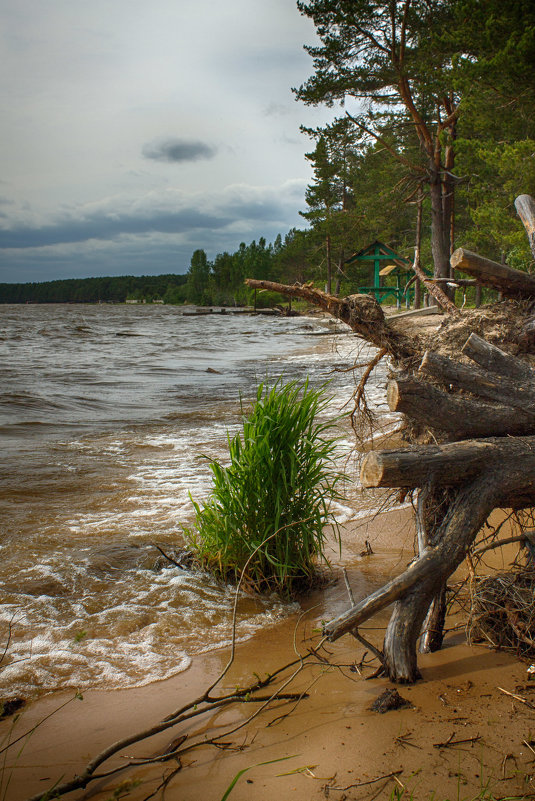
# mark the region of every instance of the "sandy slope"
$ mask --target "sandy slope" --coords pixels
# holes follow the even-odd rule
[[[369,710],[370,703],[390,684],[381,678],[367,681],[348,667],[362,659],[363,648],[348,635],[326,649],[331,666],[319,661],[303,670],[289,689],[310,692],[296,707],[286,705],[267,711],[227,739],[233,747],[223,751],[208,745],[187,754],[166,792],[167,801],[219,801],[238,770],[250,768],[238,781],[230,797],[236,801],[272,801],[279,799],[357,799],[390,798],[395,787],[418,799],[460,799],[477,797],[482,787],[490,786],[495,797],[535,797],[535,741],[535,686],[527,682],[526,665],[505,654],[495,653],[483,646],[467,647],[460,632],[449,635],[443,652],[421,657],[423,681],[413,686],[398,688],[411,705],[382,715]],[[87,692],[83,701],[74,700],[38,727],[21,752],[11,749],[3,771],[4,783],[12,777],[3,801],[18,801],[80,771],[93,755],[114,741],[154,723],[201,692],[219,674],[229,657],[225,650],[196,659],[189,670],[167,681],[128,691]],[[349,565],[348,572],[357,598],[401,570],[409,558],[413,532],[407,509],[353,527],[345,535],[342,562]],[[294,645],[297,617],[262,633],[238,647],[236,659],[221,685],[229,689],[251,683],[253,672],[264,674],[295,658]],[[169,731],[150,741],[126,748],[126,756],[153,755],[182,733],[211,736],[244,721],[253,708],[243,705],[214,714],[210,719],[197,718],[190,729]],[[78,791],[67,798],[94,797],[106,801],[121,782],[141,781],[125,798],[145,799],[177,763],[126,770],[117,777],[91,785],[91,792]],[[347,607],[345,584],[341,581],[309,602],[312,607],[299,624],[295,643],[302,654],[318,638],[314,630],[321,622]],[[29,707],[14,725],[7,720],[0,726],[0,737],[26,732],[73,694],[47,696]],[[366,537],[373,543],[375,555],[365,559],[358,557]],[[371,628],[366,635],[380,645],[382,632]],[[499,687],[532,702],[534,708],[502,692]],[[123,757],[112,760],[111,767],[126,764]],[[387,621],[386,615],[370,624],[379,627]],[[265,766],[257,763],[291,757]],[[393,541],[403,548],[393,555]]]

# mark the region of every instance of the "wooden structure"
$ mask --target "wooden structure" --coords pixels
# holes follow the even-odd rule
[[[405,289],[411,270],[411,263],[379,240],[376,240],[369,245],[359,251],[346,260],[345,265],[350,266],[364,262],[373,265],[373,286],[360,286],[358,289],[360,293],[370,294],[379,302],[389,297],[395,298],[398,309],[401,305],[403,296],[405,296],[407,307],[409,303],[409,295]],[[384,285],[384,279],[388,276],[395,277],[397,285]]]

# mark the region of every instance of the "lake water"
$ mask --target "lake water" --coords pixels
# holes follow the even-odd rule
[[[0,440],[3,456],[0,466],[0,655],[7,650],[0,667],[0,696],[27,695],[61,688],[128,687],[164,678],[187,668],[193,655],[229,643],[234,591],[201,574],[179,569],[162,557],[155,545],[172,555],[182,543],[181,529],[194,519],[190,495],[201,501],[210,493],[210,470],[201,455],[225,460],[227,433],[239,430],[241,398],[251,400],[259,382],[283,376],[303,380],[307,375],[315,386],[331,379],[329,414],[351,408],[352,374],[333,371],[333,367],[345,368],[354,362],[355,339],[331,320],[234,315],[185,316],[182,309],[166,306],[0,305]],[[294,612],[296,606],[272,599],[240,599],[237,632],[240,639]],[[359,513],[359,497],[354,485],[349,485],[347,500],[335,508],[341,522]],[[340,465],[351,465],[352,439],[347,425],[341,425]],[[378,408],[384,396],[384,373],[378,372],[370,386]]]

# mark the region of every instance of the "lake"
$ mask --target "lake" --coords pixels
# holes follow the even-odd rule
[[[155,545],[171,556],[182,545],[182,526],[193,522],[191,496],[200,502],[210,494],[210,473],[206,457],[225,460],[227,436],[240,429],[240,402],[247,406],[261,381],[273,382],[279,375],[302,381],[308,376],[314,387],[330,380],[328,415],[350,410],[354,375],[343,371],[355,361],[355,339],[345,326],[338,328],[331,319],[269,317],[238,314],[185,315],[182,308],[166,306],[74,305],[0,305],[0,440],[4,457],[0,466],[0,602],[0,653],[8,646],[0,674],[0,693],[31,695],[62,688],[117,688],[144,684],[173,675],[189,666],[192,656],[229,643],[234,590],[202,574],[180,569],[164,558]],[[243,597],[239,602],[237,635],[240,640],[296,611],[296,606],[273,598]],[[354,481],[353,440],[349,426],[342,422],[339,461],[351,477],[346,501],[336,506],[336,515],[341,522],[363,511]],[[383,411],[385,369],[376,371],[370,385],[372,401]],[[361,343],[359,359],[374,352]]]

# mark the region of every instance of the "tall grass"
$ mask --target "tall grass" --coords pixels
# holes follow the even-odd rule
[[[326,523],[334,523],[330,510],[331,500],[339,496],[337,486],[342,477],[332,464],[337,438],[332,435],[335,422],[319,422],[317,418],[329,402],[325,389],[314,390],[306,383],[284,382],[280,378],[271,388],[263,384],[259,386],[255,403],[249,415],[244,417],[242,433],[228,439],[230,463],[228,467],[212,460],[213,486],[211,495],[203,507],[194,501],[196,516],[193,528],[186,530],[188,540],[202,566],[227,580],[237,580],[245,568],[244,581],[251,588],[264,591],[270,589],[288,595],[313,582],[317,572],[317,559],[327,560],[324,553]]]

